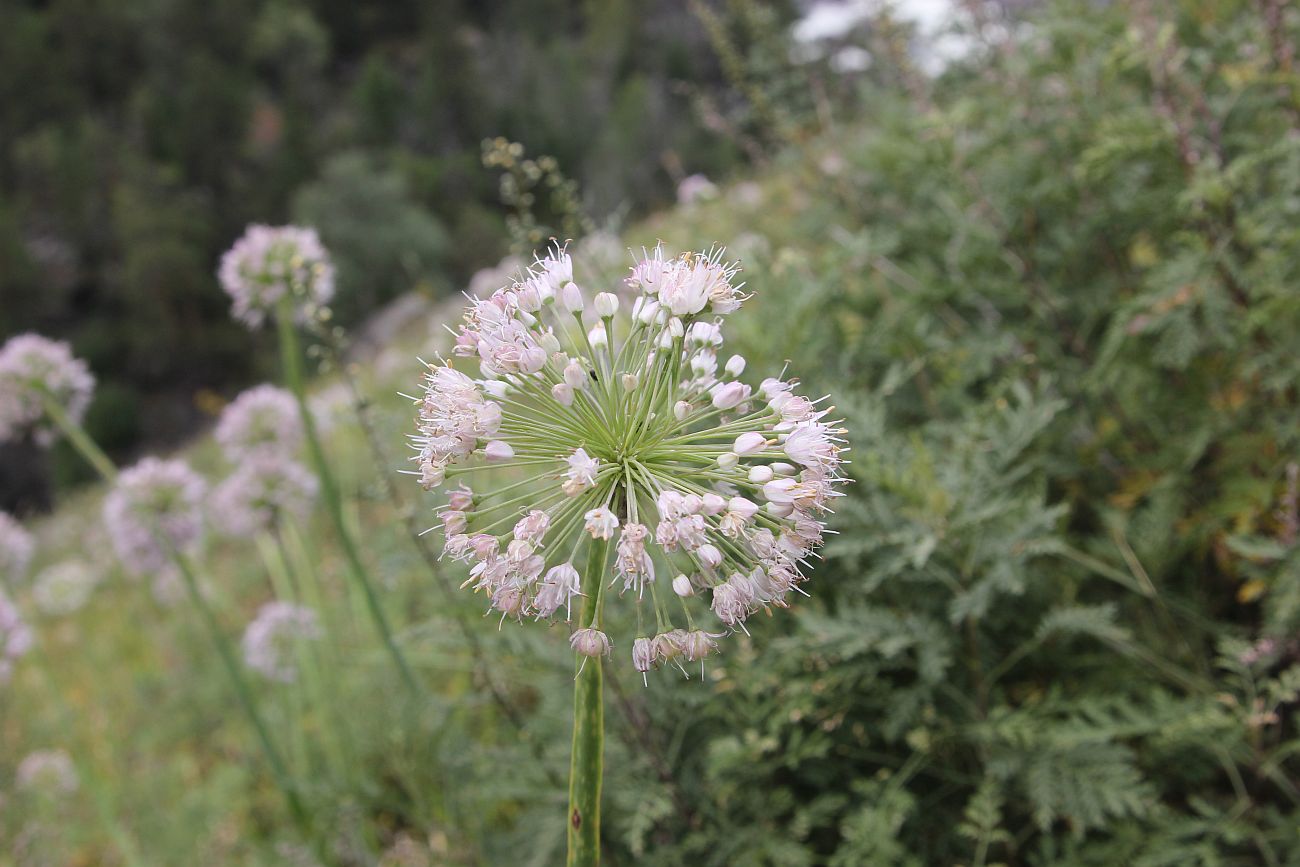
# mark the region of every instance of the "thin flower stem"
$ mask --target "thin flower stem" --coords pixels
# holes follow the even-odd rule
[[[293,316],[292,299],[286,295],[281,301],[276,319],[279,331],[281,359],[289,385],[297,401],[309,452],[319,479],[324,500],[344,554],[350,576],[362,590],[371,618],[409,693],[413,696],[420,694],[418,684],[405,658],[397,644],[376,590],[370,580],[344,515],[341,493],[318,436],[314,417],[307,403],[301,354]]]
[[[603,769],[604,714],[603,703],[603,657],[576,659],[574,719],[569,791],[567,867],[598,867],[600,856],[600,809]],[[583,598],[580,622],[595,627],[604,584],[603,577],[609,549],[608,540],[592,539],[582,585],[593,589]]]
[[[79,423],[74,421],[54,398],[47,393],[41,393],[46,414],[50,417],[82,456],[96,471],[104,481],[111,483],[117,479],[117,469],[113,462],[94,441]]]
[[[235,690],[240,704],[253,726],[277,784],[285,798],[294,819],[309,836],[313,837],[310,818],[292,782],[284,761],[256,704],[254,696],[231,645],[201,589],[196,575],[186,556],[173,549],[172,558],[180,572],[192,602],[197,608]]]

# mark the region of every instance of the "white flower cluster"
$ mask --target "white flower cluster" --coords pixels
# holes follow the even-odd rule
[[[32,589],[32,599],[39,611],[48,616],[67,616],[80,610],[90,598],[100,581],[100,574],[86,561],[79,559],[71,559],[48,566],[37,574]]]
[[[741,380],[746,364],[740,355],[718,364],[722,317],[737,310],[747,297],[718,251],[667,258],[659,247],[635,265],[626,283],[636,293],[629,316],[621,317],[619,296],[605,291],[591,298],[576,284],[568,252],[556,250],[510,286],[471,302],[453,352],[478,366],[476,379],[455,360],[428,366],[414,440],[419,480],[429,489],[466,473],[496,471],[493,481],[454,489],[442,514],[447,556],[471,564],[469,584],[487,594],[504,619],[571,617],[577,594],[596,598],[595,614],[572,633],[571,645],[584,656],[602,656],[612,645],[603,627],[606,576],[581,576],[574,562],[583,539],[616,539],[613,580],[635,606],[639,632],[654,627],[631,644],[636,669],[700,660],[716,648],[715,640],[760,609],[784,606],[824,533],[823,516],[841,485],[842,428],[825,420],[828,410],[796,392],[797,381],[768,378],[755,389]],[[716,626],[701,624],[696,600],[707,600]]]
[[[103,510],[104,521],[116,553],[124,568],[136,575],[152,574],[163,568],[171,560],[172,552],[188,552],[198,545],[203,535],[202,501],[207,489],[206,482],[183,461],[148,457],[120,474],[114,488],[105,499]]]
[[[268,453],[257,453],[245,460],[214,490],[210,510],[215,524],[219,530],[229,536],[242,537],[272,528],[287,515],[301,521],[306,517],[318,492],[318,482],[315,476],[300,463]]]
[[[273,601],[262,606],[254,620],[248,625],[242,639],[242,646],[245,662],[250,668],[272,681],[291,684],[297,678],[296,644],[301,641],[319,639],[322,632],[316,613],[310,608],[283,601]]]
[[[15,784],[17,789],[47,796],[68,795],[78,790],[80,781],[74,763],[66,751],[59,749],[36,750],[22,758],[15,772]]]
[[[25,576],[34,552],[35,544],[32,536],[17,520],[7,513],[0,511],[0,579],[14,586]]]
[[[240,239],[222,257],[218,275],[222,286],[232,300],[232,315],[253,329],[259,328],[286,295],[292,298],[295,315],[299,321],[306,321],[333,298],[335,276],[334,267],[315,229],[292,226],[273,227],[264,225],[250,225]]]
[[[244,391],[223,410],[214,431],[214,437],[229,461],[236,463],[255,455],[292,456],[297,453],[303,441],[304,434],[296,400],[290,391],[267,384],[263,384]]]
[[[45,397],[51,398],[74,422],[79,423],[90,403],[96,381],[83,361],[74,357],[67,343],[48,339],[37,334],[27,333],[12,337],[0,349],[0,442],[17,439],[31,432],[38,444],[48,446],[55,440],[57,431],[46,417]]]
[[[0,685],[7,683],[11,677],[15,663],[31,649],[34,639],[34,634],[11,599],[4,590],[0,588]]]

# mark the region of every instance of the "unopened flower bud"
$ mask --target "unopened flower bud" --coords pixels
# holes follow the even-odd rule
[[[496,440],[487,443],[484,449],[484,455],[487,460],[496,462],[507,461],[514,457],[514,449],[510,444],[504,441]]]
[[[712,403],[716,409],[730,409],[735,407],[749,396],[750,390],[748,386],[738,382],[729,382],[720,386],[714,391]]]
[[[723,511],[726,507],[726,499],[715,493],[706,493],[702,498],[704,513],[708,515],[715,515]]]
[[[544,349],[546,353],[551,354],[560,351],[561,347],[558,339],[553,332],[547,331],[538,338],[539,345]]]
[[[695,552],[696,557],[706,566],[710,568],[716,568],[722,563],[722,554],[716,547],[711,544],[706,544],[699,547]]]
[[[561,288],[558,299],[560,307],[570,313],[579,313],[584,310],[585,304],[580,288],[574,282],[568,282]]]
[[[718,456],[717,463],[722,470],[729,470],[735,468],[739,461],[739,456],[733,452],[726,452]]]
[[[691,413],[691,404],[683,399],[675,403],[674,408],[674,416],[679,421],[683,420]]]
[[[683,338],[685,330],[682,320],[678,317],[672,317],[668,322],[667,332],[674,339]]]
[[[551,394],[556,401],[565,406],[571,406],[574,400],[574,391],[573,387],[566,383],[561,382],[553,386],[551,390]]]
[[[627,391],[630,392],[635,390],[639,383],[639,379],[636,374],[626,373],[621,376],[622,387]]]
[[[588,332],[588,340],[593,348],[605,348],[608,344],[608,336],[603,323],[599,323]]]
[[[636,319],[643,324],[649,324],[654,321],[660,310],[660,306],[658,302],[651,298],[643,296],[637,300],[634,306],[633,314]]]
[[[680,574],[672,580],[672,590],[680,597],[686,598],[694,595],[694,589],[688,576],[684,574]]]
[[[572,388],[575,389],[585,386],[588,381],[588,375],[585,369],[576,361],[569,361],[563,370],[563,376],[564,382]]]
[[[759,465],[751,468],[748,474],[749,481],[758,484],[764,484],[772,479],[774,474],[770,466],[764,465]]]
[[[736,438],[732,449],[737,455],[746,456],[762,451],[766,444],[765,436],[759,432],[751,431],[742,434]]]
[[[611,649],[611,642],[606,634],[593,628],[584,628],[575,631],[570,640],[572,649],[581,655],[589,657],[599,657],[609,654]]]
[[[618,297],[612,293],[602,292],[596,295],[594,301],[594,306],[599,316],[606,318],[613,316],[618,311],[620,304]]]
[[[738,377],[742,374],[746,366],[746,361],[741,355],[732,355],[726,363],[725,368],[726,372],[733,378]]]
[[[776,462],[770,465],[774,474],[780,476],[792,476],[797,472],[797,468],[792,464],[785,462]]]

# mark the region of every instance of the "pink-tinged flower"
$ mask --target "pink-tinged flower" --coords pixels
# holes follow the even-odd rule
[[[253,330],[259,328],[269,316],[273,316],[282,298],[291,297],[296,321],[302,322],[310,319],[333,298],[335,274],[333,264],[314,229],[291,226],[275,227],[251,224],[240,239],[223,255],[218,274],[222,287],[232,299],[232,315]]]
[[[533,606],[539,619],[552,617],[562,604],[566,610],[565,621],[571,620],[571,603],[574,596],[580,595],[580,579],[579,574],[572,564],[566,562],[550,568],[537,591]]]
[[[183,461],[148,457],[121,473],[104,503],[103,518],[115,551],[124,568],[137,575],[151,574],[169,562],[174,552],[189,552],[198,545],[203,535],[202,501],[207,489],[206,483]]]
[[[269,680],[290,684],[296,680],[298,671],[297,656],[299,642],[319,639],[323,633],[316,614],[311,608],[282,601],[275,601],[263,605],[255,618],[246,629],[241,642],[245,664]]]
[[[0,686],[9,683],[15,663],[29,652],[34,642],[34,634],[8,595],[0,588]]]
[[[706,176],[698,173],[686,177],[678,184],[677,193],[678,202],[683,205],[692,205],[698,202],[717,198],[719,192],[717,186]]]
[[[0,581],[14,586],[25,576],[35,550],[35,543],[33,537],[17,520],[7,513],[0,511]]]
[[[47,797],[58,797],[70,795],[78,790],[80,782],[74,763],[66,751],[59,749],[46,749],[32,752],[25,756],[19,763],[15,773],[15,787],[20,791],[32,793]]]
[[[444,362],[426,375],[415,442],[422,483],[436,486],[449,475],[481,474],[501,481],[475,481],[473,496],[454,492],[444,512],[445,555],[470,567],[466,586],[485,594],[505,618],[552,618],[577,595],[577,573],[571,563],[596,541],[617,539],[610,575],[582,575],[587,595],[602,594],[596,613],[614,606],[637,606],[642,624],[652,603],[660,634],[632,644],[636,664],[700,658],[716,648],[715,639],[759,609],[785,606],[822,538],[821,517],[845,480],[839,474],[843,432],[797,392],[797,380],[764,379],[756,396],[743,357],[732,355],[720,371],[723,319],[745,300],[735,265],[723,261],[721,251],[668,257],[661,246],[643,255],[626,283],[638,296],[627,305],[611,303],[612,292],[593,295],[599,323],[584,335],[581,311],[590,299],[572,282],[573,263],[562,248],[539,260],[521,281],[470,302],[457,343],[455,365]],[[679,602],[720,626],[680,630],[652,581],[665,568]],[[603,614],[598,613],[575,634],[575,645],[603,653]],[[607,598],[611,579],[622,579],[623,598]]]
[[[600,466],[600,460],[590,456],[583,448],[578,448],[566,460],[568,468],[565,474],[566,480],[562,487],[567,496],[575,496],[594,487]]]
[[[249,456],[230,476],[217,486],[213,494],[211,513],[218,528],[228,536],[244,537],[273,528],[286,518],[305,520],[319,489],[316,477],[301,464],[270,452],[260,452]]]
[[[614,531],[619,525],[619,519],[606,507],[602,506],[588,511],[584,516],[586,532],[590,534],[593,539],[611,539]]]
[[[67,343],[48,339],[36,334],[28,333],[11,337],[0,349],[0,443],[31,434],[38,445],[49,446],[56,440],[58,431],[53,421],[47,417],[47,399],[62,409],[72,422],[80,423],[91,401],[95,380],[84,362],[74,357]]]
[[[575,631],[571,637],[570,642],[572,649],[579,654],[586,657],[597,657],[609,655],[611,651],[611,643],[607,635],[602,631],[592,628],[583,628]]]
[[[295,398],[290,391],[265,384],[244,391],[225,408],[217,422],[214,437],[228,459],[236,464],[256,454],[268,453],[274,456],[291,457],[297,453],[303,441],[303,430]]]

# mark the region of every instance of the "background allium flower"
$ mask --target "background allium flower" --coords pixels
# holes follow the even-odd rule
[[[17,520],[7,513],[0,511],[0,578],[14,586],[25,575],[34,552],[35,544],[32,536]]]
[[[79,778],[72,759],[63,749],[50,749],[34,751],[23,758],[17,768],[15,775],[15,785],[20,790],[48,796],[72,794],[79,788]]]
[[[290,515],[300,520],[305,517],[318,491],[317,478],[300,463],[267,453],[258,453],[249,457],[226,479],[217,486],[213,494],[210,511],[220,531],[233,536],[244,536],[270,528],[284,515]]]
[[[694,174],[684,178],[677,186],[677,197],[679,204],[690,205],[700,201],[712,200],[718,196],[718,188],[708,177],[702,174]]]
[[[36,334],[28,333],[12,337],[0,349],[0,442],[20,437],[31,431],[39,445],[49,445],[55,440],[56,431],[46,416],[42,393],[48,393],[67,413],[74,422],[80,422],[90,402],[95,382],[86,364],[74,357],[67,343],[48,339]]]
[[[32,586],[32,599],[38,609],[44,614],[52,616],[64,616],[74,613],[82,608],[93,593],[100,580],[100,575],[86,560],[72,559],[49,566],[39,572]]]
[[[255,455],[265,453],[287,456],[295,455],[303,442],[303,430],[296,401],[291,391],[265,384],[246,390],[227,406],[220,416],[214,432],[214,437],[229,460],[236,463]]]
[[[263,604],[255,619],[248,626],[242,639],[242,648],[246,664],[268,679],[284,683],[294,682],[297,675],[296,646],[297,641],[318,639],[323,634],[316,614],[311,608],[280,601]]]
[[[635,293],[628,321],[615,317],[620,305],[587,303],[595,297],[573,283],[570,257],[558,249],[516,283],[470,305],[456,342],[456,360],[429,366],[413,441],[419,478],[428,489],[468,472],[493,475],[454,492],[443,514],[447,556],[472,564],[468,584],[485,594],[504,618],[570,618],[572,595],[591,595],[590,581],[601,581],[657,630],[634,641],[609,636],[600,609],[591,623],[576,623],[571,644],[580,654],[599,655],[612,645],[631,653],[635,669],[702,660],[731,628],[741,629],[756,610],[786,606],[824,532],[823,517],[840,491],[844,432],[815,401],[799,395],[794,379],[768,378],[756,386],[739,380],[747,366],[740,355],[718,364],[723,319],[746,300],[735,269],[716,252],[669,257],[657,248],[634,266],[626,283]],[[614,539],[613,575],[579,576],[572,566],[583,538]]]
[[[121,473],[114,488],[105,499],[103,512],[104,520],[118,558],[129,572],[140,575],[156,572],[168,562],[171,548],[184,552],[196,547],[203,535],[202,500],[206,492],[206,482],[183,461],[148,457]]]
[[[10,598],[4,591],[0,589],[0,684],[7,683],[12,675],[13,667],[16,661],[26,655],[34,641],[33,633]]]
[[[219,270],[220,283],[233,300],[232,314],[251,328],[259,328],[286,294],[294,298],[294,308],[299,321],[306,321],[334,295],[334,266],[314,229],[292,226],[274,227],[263,225],[250,225],[244,234],[223,256]]]

